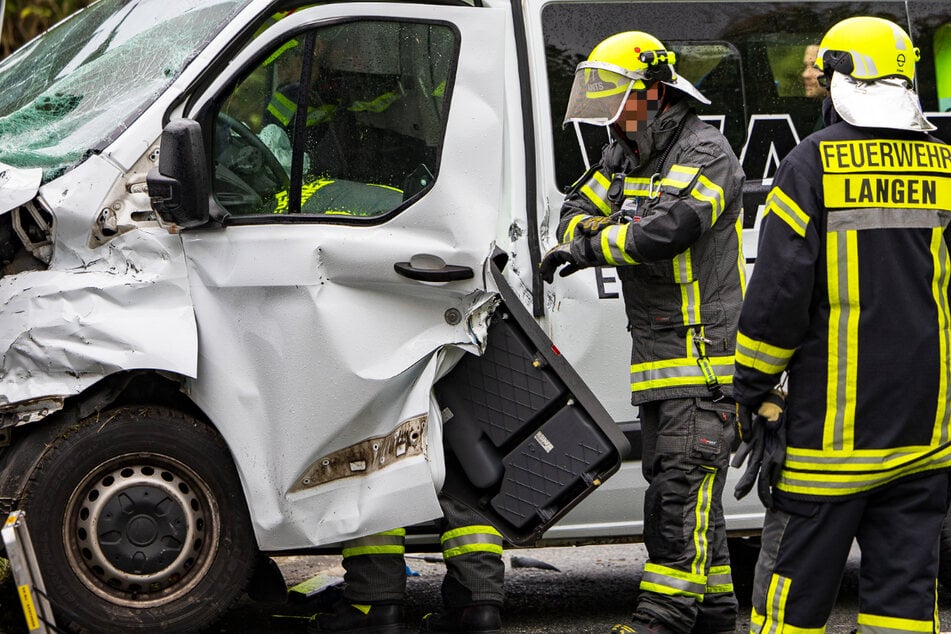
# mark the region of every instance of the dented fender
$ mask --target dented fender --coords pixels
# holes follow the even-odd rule
[[[197,331],[181,239],[155,225],[122,234],[104,245],[91,249],[88,238],[105,195],[120,176],[116,167],[100,157],[92,157],[81,166],[42,187],[36,199],[53,217],[53,253],[47,270],[31,270],[0,278],[0,410],[2,427],[36,421],[59,408],[63,399],[79,394],[102,379],[117,372],[139,369],[162,370],[194,378],[197,371]],[[0,178],[6,177],[19,185],[8,192],[1,187],[0,206],[31,201],[24,199],[35,177],[0,167]]]

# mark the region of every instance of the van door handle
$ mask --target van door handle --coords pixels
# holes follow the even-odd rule
[[[446,282],[470,279],[474,277],[474,272],[470,267],[457,265],[445,264],[440,268],[421,268],[415,267],[409,262],[398,262],[394,264],[394,270],[399,274],[410,279],[431,282]]]

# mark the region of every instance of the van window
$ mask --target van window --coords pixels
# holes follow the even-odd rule
[[[770,179],[779,161],[797,142],[821,126],[821,104],[825,93],[815,90],[806,62],[809,53],[829,27],[840,20],[855,15],[876,15],[907,26],[905,3],[899,0],[870,2],[815,2],[800,0],[793,2],[705,2],[551,3],[542,10],[542,25],[546,51],[557,184],[564,190],[585,170],[585,158],[578,150],[577,131],[561,126],[575,66],[604,38],[622,29],[643,30],[657,37],[678,54],[677,70],[713,102],[711,106],[696,106],[699,114],[722,129],[737,155],[743,157],[748,180]],[[924,5],[934,9],[927,19],[928,33],[911,32],[916,41],[933,40],[935,16],[943,5],[943,24],[948,22],[947,3],[913,3],[909,6]],[[589,160],[597,160],[606,137],[604,130],[581,131]],[[934,85],[934,68],[930,68],[930,83]]]
[[[448,107],[446,96],[458,44],[454,31],[446,25],[381,20],[343,23],[303,32],[272,50],[223,100],[216,118],[214,195],[218,203],[234,216],[272,214],[355,221],[380,220],[432,185],[438,171],[438,161]]]

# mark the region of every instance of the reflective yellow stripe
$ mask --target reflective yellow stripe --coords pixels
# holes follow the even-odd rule
[[[767,196],[764,217],[770,213],[773,213],[782,220],[797,234],[804,238],[809,221],[808,215],[787,195],[779,187],[773,187]]]
[[[827,631],[825,625],[818,628],[805,628],[793,626],[783,622],[781,628],[774,622],[770,623],[771,629],[765,629],[766,617],[758,613],[755,607],[751,610],[750,620],[751,634],[776,634],[780,633],[787,634],[823,634]]]
[[[859,612],[857,622],[863,634],[890,634],[913,633],[931,633],[936,631],[937,620],[931,620],[925,621],[868,614]]]
[[[609,178],[600,172],[595,172],[590,180],[581,187],[579,191],[602,211],[605,215],[609,215],[613,212],[611,206],[607,199],[608,189],[611,183]]]
[[[691,567],[695,575],[704,577],[704,586],[707,582],[704,572],[706,568],[709,547],[708,534],[713,493],[713,486],[717,470],[714,469],[705,473],[704,478],[698,490],[694,514],[693,540],[695,552]]]
[[[820,496],[838,496],[849,495],[866,491],[904,477],[933,470],[942,469],[951,467],[951,443],[941,447],[911,454],[906,462],[876,470],[863,470],[859,468],[860,462],[841,457],[833,458],[825,455],[822,460],[813,460],[813,469],[823,469],[823,472],[796,471],[796,465],[802,465],[805,451],[794,448],[787,448],[787,456],[777,487],[786,492]],[[828,460],[836,460],[843,463],[838,465]]]
[[[503,540],[501,535],[495,528],[485,525],[474,525],[457,528],[446,532],[440,538],[444,559],[466,554],[478,552],[483,552],[501,555],[503,551]]]
[[[562,236],[561,241],[562,243],[571,242],[574,238],[575,229],[582,220],[588,216],[581,214],[577,214],[570,219]]]
[[[661,388],[703,385],[707,384],[705,376],[698,364],[696,358],[681,358],[657,361],[652,361],[631,365],[631,386],[633,391]],[[708,357],[709,362],[719,384],[733,384],[734,356]]]
[[[695,198],[711,205],[711,225],[715,224],[724,209],[724,196],[722,188],[718,185],[701,174],[697,183],[691,192],[691,196]]]
[[[939,386],[935,426],[931,444],[941,444],[951,439],[951,410],[948,403],[949,396],[948,392],[951,381],[949,362],[951,358],[951,342],[949,342],[949,329],[951,329],[951,308],[949,308],[949,272],[951,265],[943,228],[936,228],[932,230],[931,249],[933,256],[934,276],[932,282],[932,291],[938,313],[939,355]]]
[[[385,111],[394,103],[400,99],[402,95],[390,91],[379,95],[371,100],[365,101],[355,100],[348,108],[349,111],[356,112],[366,112],[379,113]]]
[[[778,374],[785,370],[796,350],[771,345],[753,338],[740,331],[737,333],[736,362],[739,364],[767,374]]]
[[[701,574],[695,574],[648,562],[645,567],[639,586],[641,590],[648,591],[670,596],[684,596],[702,599],[706,584],[706,577]]]
[[[699,172],[699,168],[675,164],[670,169],[662,180],[661,185],[671,187],[675,189],[681,190],[690,185]]]
[[[826,400],[826,414],[823,433],[823,448],[829,452],[849,451],[854,446],[854,425],[856,401],[856,384],[858,348],[858,328],[860,308],[857,248],[857,233],[853,230],[842,232],[829,232],[827,242],[827,279],[830,310],[828,329],[828,354]]]
[[[331,184],[336,181],[328,179],[319,179],[302,185],[301,194],[301,205],[303,206],[316,191],[325,186]],[[288,209],[289,200],[287,191],[283,191],[275,194],[276,205],[272,213],[277,214],[285,213]]]
[[[728,564],[724,566],[712,566],[707,577],[705,594],[733,593],[734,589],[731,572],[731,568]]]
[[[287,127],[290,123],[296,111],[296,104],[282,93],[276,92],[272,97],[270,102],[267,107],[268,112],[272,114],[283,126]]]
[[[623,197],[648,197],[650,190],[650,178],[638,177],[625,177],[624,184]]]
[[[625,250],[626,236],[630,223],[620,224],[612,225],[600,232],[600,244],[603,256],[608,264],[616,266],[620,264],[638,264]]]
[[[344,542],[342,550],[343,558],[365,555],[377,555],[381,554],[392,555],[403,555],[405,551],[405,529],[399,528]]]
[[[763,632],[782,632],[785,624],[785,608],[792,580],[774,573],[771,579],[767,590],[765,606],[766,610],[761,627]]]
[[[737,262],[741,293],[741,297],[745,297],[746,285],[746,260],[743,248],[743,215],[741,212],[735,224],[735,230],[737,238],[737,245],[738,249],[737,256]]]

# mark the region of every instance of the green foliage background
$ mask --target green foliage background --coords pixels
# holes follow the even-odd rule
[[[90,4],[94,0],[6,0],[5,12],[0,37],[0,57],[5,57],[20,46],[65,17],[78,10]]]

